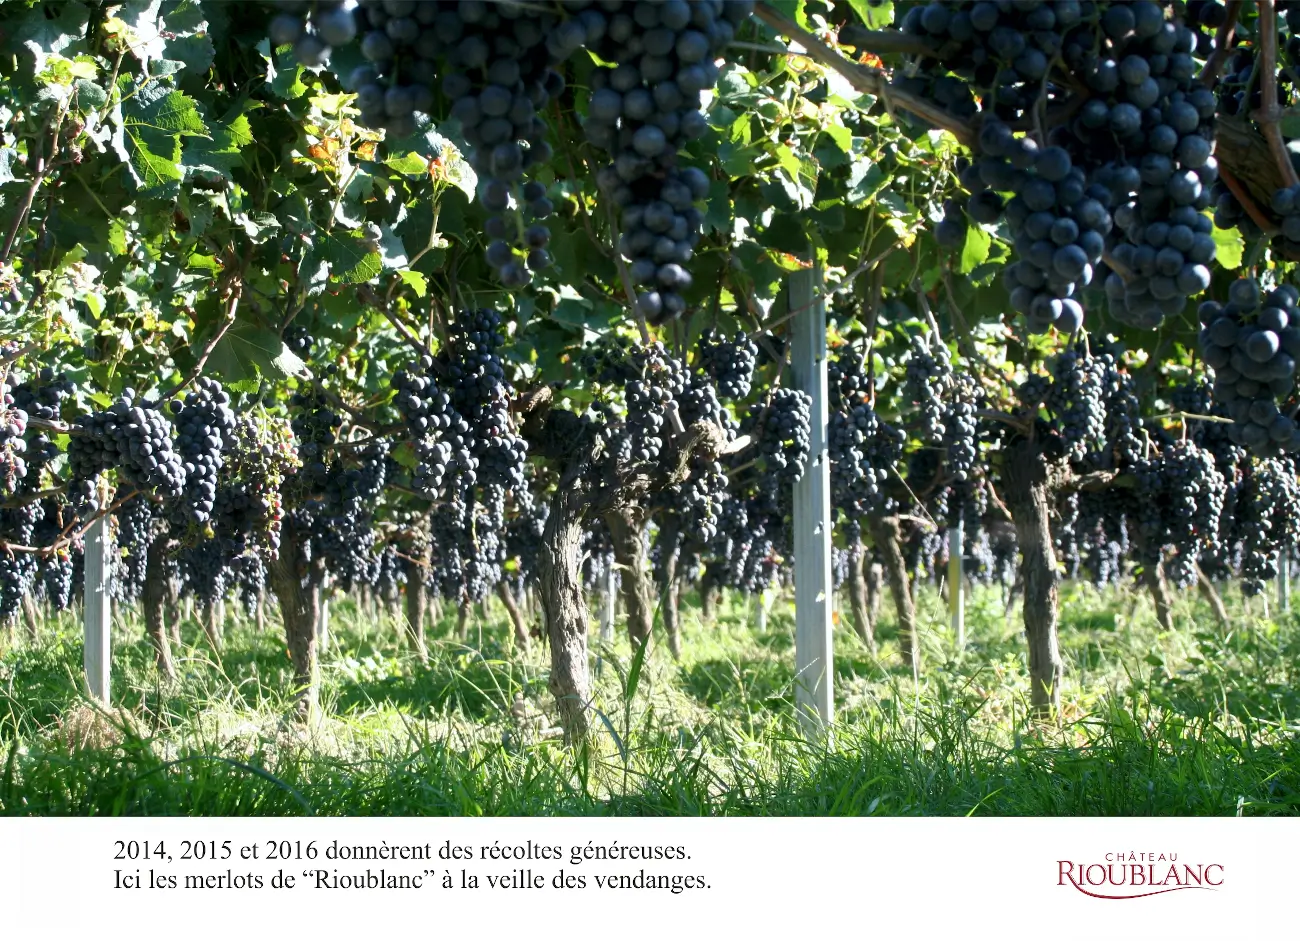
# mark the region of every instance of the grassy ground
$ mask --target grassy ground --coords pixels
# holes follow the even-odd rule
[[[114,713],[98,715],[79,694],[81,649],[78,625],[70,615],[48,622],[36,643],[0,640],[0,809],[8,814],[1004,814],[1286,814],[1300,801],[1300,691],[1293,676],[1300,653],[1300,618],[1264,618],[1261,604],[1228,594],[1232,625],[1222,630],[1192,593],[1177,597],[1176,631],[1160,631],[1146,595],[1066,585],[1062,598],[1062,644],[1067,666],[1061,721],[1046,727],[1026,719],[1028,685],[1017,608],[1008,619],[998,589],[977,591],[968,608],[968,648],[958,656],[940,597],[922,588],[919,613],[925,659],[918,684],[900,663],[889,604],[882,611],[880,654],[872,658],[844,624],[839,631],[835,681],[839,718],[832,744],[807,745],[792,720],[793,623],[789,601],[778,601],[766,633],[755,632],[744,599],[727,600],[715,625],[702,625],[692,598],[684,606],[684,656],[677,665],[655,648],[630,702],[624,694],[629,652],[624,638],[600,653],[595,746],[579,758],[552,738],[544,650],[516,657],[499,610],[472,625],[469,646],[454,641],[454,610],[434,629],[430,667],[422,669],[405,654],[392,616],[366,617],[345,599],[332,605],[333,644],[323,661],[323,717],[306,727],[288,720],[289,660],[277,625],[262,634],[230,608],[224,656],[215,658],[196,623],[186,623],[178,684],[160,688],[138,614],[121,612],[114,639]]]

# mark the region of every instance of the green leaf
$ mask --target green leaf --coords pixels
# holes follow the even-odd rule
[[[398,272],[398,274],[404,284],[410,287],[421,298],[425,297],[427,292],[427,278],[420,272],[408,269],[403,269]]]
[[[182,179],[180,136],[206,136],[207,129],[193,100],[181,92],[167,89],[156,83],[138,90],[133,98],[114,110],[115,131],[112,143],[120,158],[127,162],[141,195],[175,199]]]
[[[319,237],[316,247],[317,254],[329,264],[332,277],[345,283],[361,283],[370,281],[377,277],[383,269],[382,259],[378,251],[371,251],[363,241],[355,236],[324,233]]]
[[[810,27],[805,11],[805,0],[771,0],[771,5],[785,15],[791,18],[800,26],[806,29]]]
[[[396,172],[405,176],[417,178],[428,175],[429,169],[429,160],[412,151],[402,156],[393,156],[384,161],[385,165]]]
[[[279,379],[302,374],[306,368],[304,362],[285,345],[276,332],[239,320],[231,326],[214,348],[207,363],[207,370],[227,383],[255,381],[262,376]]]
[[[988,232],[980,225],[970,225],[967,230],[965,242],[961,254],[958,271],[963,275],[969,274],[988,259],[992,239]]]
[[[893,23],[893,6],[892,2],[874,3],[869,0],[848,0],[849,4],[858,15],[866,26],[871,29],[883,29]]]
[[[1216,261],[1225,269],[1235,269],[1240,267],[1243,261],[1245,245],[1243,238],[1238,228],[1222,229],[1216,227],[1211,230],[1216,247]]]

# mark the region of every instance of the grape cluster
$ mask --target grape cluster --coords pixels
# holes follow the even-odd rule
[[[1106,366],[1099,358],[1089,355],[1083,344],[1075,344],[1057,357],[1053,367],[1053,381],[1046,403],[1056,419],[1057,430],[1065,443],[1068,460],[1081,462],[1088,453],[1097,450],[1105,439],[1106,427],[1105,392],[1105,376]]]
[[[282,339],[288,349],[304,360],[310,359],[314,341],[309,328],[300,324],[291,324],[283,330]]]
[[[18,482],[27,476],[27,465],[23,455],[26,450],[25,433],[27,429],[28,413],[23,409],[15,405],[15,397],[10,385],[8,372],[0,372],[0,493],[15,491]]]
[[[773,390],[766,411],[766,416],[762,426],[761,450],[770,476],[785,485],[792,483],[803,475],[811,445],[810,436],[811,400],[807,393],[783,387]]]
[[[1016,194],[1004,205],[1018,260],[1005,271],[1013,309],[1023,314],[1031,332],[1045,332],[1053,327],[1070,335],[1082,326],[1083,310],[1077,296],[1093,279],[1095,267],[1101,260],[1112,221],[1108,208],[1109,192],[1095,185],[1089,188],[1084,170],[1074,164],[1068,151],[1058,145],[1039,148],[1031,137],[1015,137],[1006,125],[991,121],[982,127],[979,139],[980,159],[964,177],[972,193],[967,209],[974,220],[994,223],[1005,209],[999,192],[1011,191]]]
[[[185,463],[185,488],[172,513],[173,523],[179,526],[193,524],[203,527],[210,521],[216,496],[223,451],[232,445],[236,422],[234,412],[229,408],[230,398],[219,382],[208,377],[199,377],[183,399],[173,400],[170,404],[176,431],[176,447]]]
[[[373,507],[384,488],[387,472],[388,443],[381,439],[369,444],[356,455],[354,467],[338,461],[331,465],[320,502],[309,505],[311,517],[311,547],[314,557],[320,557],[345,590],[373,581],[379,553],[373,523]]]
[[[1300,500],[1300,487],[1297,483],[1296,470],[1290,459],[1273,457],[1259,461],[1248,468],[1238,502],[1237,521],[1242,543],[1240,569],[1243,593],[1254,596],[1263,590],[1263,582],[1276,577],[1278,552],[1294,550],[1297,538],[1295,508]]]
[[[258,551],[273,556],[279,552],[281,524],[284,512],[282,490],[285,480],[300,464],[290,429],[284,421],[243,415],[237,420],[227,452],[223,455],[224,471],[217,490],[212,512],[212,527],[217,537],[231,547],[232,554],[238,555]]]
[[[319,388],[307,388],[295,392],[290,399],[290,405],[294,414],[291,421],[291,429],[298,442],[298,452],[301,462],[299,480],[310,488],[318,488],[324,485],[327,478],[329,453],[338,441],[338,432],[342,424],[342,418],[331,406],[327,397]]]
[[[1136,525],[1141,537],[1144,564],[1155,565],[1165,551],[1176,551],[1177,555],[1170,561],[1169,573],[1180,587],[1187,587],[1196,582],[1196,561],[1202,549],[1218,538],[1223,502],[1224,481],[1211,455],[1190,441],[1179,441],[1166,448],[1158,457],[1140,462],[1136,467]]]
[[[906,366],[903,388],[904,397],[919,414],[921,424],[920,439],[927,445],[940,445],[945,435],[943,398],[952,381],[951,357],[946,347],[939,341],[932,343],[924,336],[915,333],[910,339],[911,353]]]
[[[672,0],[656,3],[639,0],[609,0],[587,5],[574,21],[582,25],[586,46],[602,60],[614,66],[593,72],[584,131],[589,142],[609,153],[612,162],[598,173],[598,184],[621,211],[619,251],[631,262],[631,275],[638,288],[637,311],[653,323],[663,322],[683,314],[687,305],[681,293],[692,283],[687,267],[700,236],[703,215],[693,204],[708,196],[709,180],[699,169],[676,167],[679,150],[708,129],[701,109],[703,92],[716,86],[719,70],[714,60],[734,38],[736,27],[751,15],[754,5],[746,0],[695,2]]]
[[[887,500],[885,486],[891,474],[896,474],[905,438],[904,432],[883,421],[868,402],[859,402],[846,411],[837,410],[831,413],[828,424],[828,449],[831,462],[832,503],[835,509],[855,521],[883,507]]]
[[[451,405],[451,396],[437,387],[435,378],[431,374],[433,359],[425,356],[415,367],[400,370],[394,375],[393,386],[397,393],[396,403],[406,426],[406,435],[412,443],[417,465],[412,474],[412,488],[427,496],[437,496],[440,492],[449,469],[458,467],[467,471],[472,468],[471,439],[469,426]]]
[[[1199,310],[1202,327],[1200,337],[1202,358],[1215,372],[1213,394],[1215,402],[1224,408],[1233,421],[1228,433],[1232,441],[1264,457],[1300,451],[1300,431],[1291,408],[1285,404],[1293,391],[1297,359],[1300,354],[1300,311],[1297,307],[1297,292],[1286,284],[1264,295],[1256,281],[1242,278],[1231,285],[1227,305],[1207,300]]]
[[[118,508],[114,514],[117,524],[116,547],[118,551],[110,583],[116,599],[124,601],[135,601],[140,597],[145,583],[148,548],[158,535],[156,517],[152,504],[140,496],[128,501]]]
[[[489,308],[458,313],[449,326],[450,352],[441,357],[451,384],[451,404],[469,426],[475,462],[471,480],[483,484],[500,484],[509,488],[521,488],[525,482],[527,442],[515,431],[509,407],[514,392],[499,352],[504,340],[500,315]]]
[[[333,48],[346,45],[356,37],[356,25],[351,11],[342,0],[277,0],[274,6],[282,11],[272,18],[268,25],[269,38],[275,46],[291,45],[297,61],[307,67],[317,68],[327,64]]]
[[[470,145],[469,160],[479,178],[478,200],[489,213],[487,258],[507,288],[526,286],[533,272],[550,266],[548,227],[541,223],[553,209],[543,184],[523,179],[530,170],[548,161],[552,152],[541,115],[549,101],[563,92],[564,80],[554,67],[582,46],[586,32],[571,19],[563,21],[540,6],[511,3],[466,2],[443,4],[365,0],[357,11],[364,28],[360,50],[370,64],[355,69],[349,82],[357,92],[363,122],[405,135],[416,128],[415,111],[430,111],[435,81],[451,105],[451,116],[459,122],[464,140]]]
[[[81,417],[74,423],[68,449],[69,470],[75,480],[91,481],[105,470],[115,467],[124,479],[140,491],[167,499],[175,499],[181,496],[187,478],[184,463],[173,447],[171,423],[153,403],[137,403],[134,390],[128,389],[107,410]]]
[[[699,337],[699,365],[712,379],[716,386],[718,396],[723,399],[740,400],[749,396],[756,366],[758,348],[755,342],[740,332],[730,339],[708,328]]]

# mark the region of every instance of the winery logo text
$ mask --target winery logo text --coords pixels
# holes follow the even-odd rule
[[[1224,884],[1224,865],[1212,862],[1188,862],[1180,860],[1177,852],[1120,851],[1106,853],[1102,861],[1058,860],[1058,886],[1071,886],[1089,897],[1111,900],[1142,898],[1187,890],[1215,890]]]

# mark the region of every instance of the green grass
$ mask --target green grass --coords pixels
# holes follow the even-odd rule
[[[578,756],[553,739],[545,650],[515,656],[504,617],[495,608],[471,627],[471,646],[454,641],[454,611],[433,631],[430,665],[423,669],[405,653],[394,617],[366,618],[346,599],[332,607],[333,645],[323,660],[322,715],[308,726],[291,720],[289,663],[278,625],[260,634],[230,607],[224,656],[213,656],[195,622],[185,623],[178,684],[160,687],[138,614],[120,611],[114,639],[114,713],[96,716],[80,693],[81,650],[78,624],[67,614],[47,623],[36,643],[0,640],[0,810],[8,814],[210,814],[709,815],[738,814],[1255,815],[1292,813],[1300,796],[1300,758],[1294,729],[1300,716],[1300,618],[1264,618],[1260,599],[1226,598],[1234,622],[1222,630],[1193,593],[1177,597],[1176,631],[1161,632],[1145,594],[1068,585],[1062,592],[1062,645],[1068,668],[1060,722],[1044,726],[1027,718],[1028,683],[1018,609],[1007,616],[1000,590],[978,590],[968,606],[968,646],[957,654],[940,597],[922,588],[919,606],[924,664],[918,685],[900,660],[889,603],[882,612],[880,652],[873,658],[844,624],[838,631],[835,676],[838,720],[832,743],[805,743],[792,718],[793,622],[789,600],[778,601],[765,634],[754,631],[744,599],[728,599],[714,625],[702,625],[692,598],[684,604],[684,656],[676,665],[660,646],[653,649],[630,703],[624,697],[630,663],[625,638],[599,652],[594,747]]]

